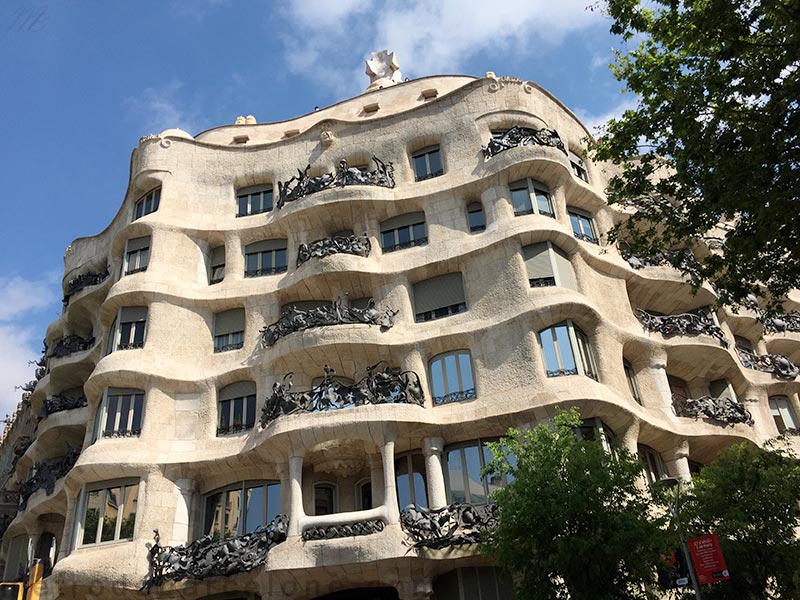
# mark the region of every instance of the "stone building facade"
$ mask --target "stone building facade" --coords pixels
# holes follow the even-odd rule
[[[475,524],[493,518],[485,496],[503,480],[481,478],[485,441],[551,417],[557,407],[578,406],[587,422],[584,431],[639,453],[650,477],[687,477],[729,444],[745,440],[760,444],[782,431],[798,433],[799,297],[790,298],[786,319],[761,324],[755,311],[711,310],[715,297],[710,286],[693,293],[677,272],[654,257],[628,256],[607,242],[606,232],[625,215],[604,201],[607,168],[582,158],[587,130],[569,109],[535,83],[508,77],[437,76],[402,82],[390,56],[388,72],[372,66],[373,84],[365,94],[286,122],[259,124],[251,117],[194,136],[175,129],[143,138],[132,154],[129,185],[121,208],[104,232],[76,240],[65,253],[64,314],[47,329],[47,366],[21,410],[35,417],[35,430],[10,469],[5,491],[20,494],[1,544],[8,581],[35,556],[46,561],[45,598],[72,598],[162,598],[508,598],[508,581],[475,552]]]

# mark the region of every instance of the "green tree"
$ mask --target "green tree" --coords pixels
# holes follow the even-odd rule
[[[686,261],[680,253],[672,254],[671,262],[687,274],[695,286],[710,279],[723,303],[740,304],[751,293],[767,298],[773,308],[779,305],[789,289],[800,287],[800,229],[796,224],[800,202],[800,47],[800,4],[795,0],[606,0],[601,4],[613,20],[611,32],[622,36],[626,50],[617,53],[613,72],[638,99],[637,106],[607,124],[600,140],[590,145],[595,158],[619,164],[622,171],[611,179],[607,194],[610,202],[632,203],[638,210],[612,237],[623,235],[639,257],[695,245],[721,218],[727,222],[720,252],[707,253],[697,261]]]
[[[800,598],[800,540],[796,537],[800,523],[800,461],[778,447],[763,449],[744,443],[727,448],[714,463],[704,468],[693,480],[693,485],[682,505],[681,514],[689,535],[718,534],[722,551],[731,575],[731,580],[703,587],[703,598],[709,600],[758,600]]]
[[[642,464],[624,449],[616,449],[616,456],[610,455],[599,441],[579,439],[575,430],[582,424],[577,408],[555,415],[553,425],[541,424],[526,433],[511,429],[506,438],[489,446],[494,457],[487,469],[490,473],[507,473],[511,483],[493,493],[498,513],[498,525],[485,533],[481,550],[515,576],[517,597],[533,600],[550,600],[554,599],[589,600],[643,599],[657,597],[651,594],[659,552],[664,548],[663,518],[656,517],[651,509],[650,496],[641,484]]]

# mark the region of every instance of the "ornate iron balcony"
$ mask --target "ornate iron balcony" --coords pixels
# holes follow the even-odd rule
[[[144,343],[143,341],[136,341],[132,342],[120,342],[117,347],[117,350],[138,349],[143,347]]]
[[[105,431],[101,434],[103,438],[124,438],[139,437],[141,433],[141,429],[123,429],[111,431]]]
[[[293,305],[285,310],[279,320],[261,329],[261,337],[263,346],[270,347],[283,337],[292,333],[318,327],[332,326],[342,324],[357,324],[378,325],[383,330],[390,328],[394,325],[394,318],[399,312],[387,308],[382,312],[375,308],[375,302],[371,297],[366,308],[349,307],[343,305],[340,298],[328,305],[324,305],[310,310],[302,310]]]
[[[216,541],[211,535],[207,535],[184,546],[161,546],[159,531],[154,529],[154,542],[148,552],[149,571],[140,590],[146,592],[169,581],[175,582],[187,579],[200,580],[217,576],[228,576],[249,571],[264,564],[270,549],[286,540],[288,521],[287,516],[280,515],[267,525],[258,528],[254,531],[231,539]]]
[[[312,527],[303,531],[302,536],[304,541],[320,540],[347,537],[369,535],[383,531],[385,524],[381,519],[371,519],[348,524],[319,527]]]
[[[600,245],[599,240],[595,236],[587,234],[580,232],[573,232],[574,238],[591,243],[596,245]]]
[[[792,312],[779,315],[769,318],[764,321],[764,328],[767,334],[791,332],[800,332],[800,312],[794,311]]]
[[[529,279],[529,284],[531,288],[547,287],[556,286],[556,282],[554,277],[542,277],[540,278],[535,278]]]
[[[741,402],[735,401],[725,396],[718,398],[707,396],[702,396],[696,399],[687,398],[679,394],[672,393],[672,404],[673,410],[677,416],[697,419],[702,416],[727,424],[743,423],[751,427],[755,424],[750,413]]]
[[[238,423],[240,424],[232,424],[228,426],[222,427],[217,427],[217,436],[238,433],[252,428],[253,424]]]
[[[415,322],[419,323],[426,322],[443,318],[457,314],[462,313],[466,311],[466,303],[460,303],[444,307],[434,310],[416,314],[415,317]]]
[[[452,546],[480,543],[481,539],[480,529],[496,527],[497,521],[496,508],[493,503],[477,506],[465,503],[455,503],[437,510],[414,506],[407,506],[400,514],[400,522],[403,529],[412,540],[411,548],[424,548],[441,549]]]
[[[387,366],[381,371],[375,371],[378,366],[386,363],[382,361],[366,368],[367,374],[355,384],[350,385],[337,380],[333,369],[325,365],[323,381],[308,391],[292,392],[292,372],[285,375],[283,381],[274,383],[272,395],[265,402],[260,419],[262,428],[279,417],[300,412],[317,412],[373,404],[411,404],[423,407],[424,395],[418,375],[412,371],[403,371]]]
[[[573,375],[578,375],[578,368],[569,369],[547,370],[546,373],[547,377],[557,377]]]
[[[758,355],[751,351],[744,348],[737,347],[736,349],[742,363],[746,368],[766,372],[772,374],[775,378],[787,380],[792,380],[796,378],[800,375],[800,370],[789,358],[782,355],[767,354],[765,355]]]
[[[214,353],[226,352],[227,351],[237,350],[243,348],[243,341],[239,341],[241,342],[237,342],[214,347]]]
[[[567,155],[566,149],[556,130],[547,128],[537,129],[515,126],[502,134],[491,138],[486,146],[482,148],[485,161],[510,148],[528,145],[536,145],[553,147],[557,148]]]
[[[69,281],[66,287],[67,289],[62,301],[65,308],[69,302],[70,297],[76,293],[87,287],[99,284],[109,276],[109,271],[107,267],[104,272],[89,272],[78,276]]]
[[[283,183],[278,181],[279,196],[276,206],[279,210],[287,203],[326,189],[351,185],[365,185],[394,188],[393,167],[392,162],[385,163],[373,155],[372,159],[376,168],[371,171],[364,172],[359,169],[348,167],[346,160],[341,160],[334,173],[329,172],[315,177],[309,177],[310,164],[302,171],[298,169],[298,175]]]
[[[95,337],[84,338],[77,335],[69,335],[62,338],[55,343],[53,348],[48,357],[60,358],[74,353],[88,350],[95,344]]]
[[[723,331],[712,320],[708,315],[702,312],[693,312],[674,315],[655,315],[640,309],[635,309],[634,313],[641,323],[645,330],[660,333],[665,336],[682,335],[698,335],[702,334],[709,335],[717,339],[723,347],[727,348],[729,344],[728,340]]]
[[[365,233],[359,236],[353,235],[320,239],[308,244],[301,244],[298,248],[298,253],[296,265],[298,267],[305,262],[313,258],[321,258],[339,253],[344,253],[363,257],[367,257],[371,250],[371,242],[368,235]]]
[[[287,271],[287,265],[270,268],[256,269],[249,270],[245,270],[244,275],[246,278],[250,278],[263,276],[272,275],[283,273]]]
[[[453,392],[440,396],[434,396],[432,399],[434,405],[441,405],[455,402],[459,402],[474,399],[476,398],[476,391],[473,387],[466,390]]]
[[[65,476],[72,468],[77,461],[80,454],[80,450],[70,448],[64,456],[36,463],[33,469],[33,474],[27,479],[21,483],[19,487],[20,503],[20,509],[25,509],[29,497],[35,492],[40,489],[44,489],[47,495],[53,494],[56,481]]]
[[[71,397],[60,394],[56,394],[49,398],[45,399],[42,413],[45,418],[55,413],[68,410],[84,407],[88,405],[87,399],[84,394],[77,397]]]

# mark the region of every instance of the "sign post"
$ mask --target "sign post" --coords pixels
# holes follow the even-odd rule
[[[702,585],[730,579],[730,575],[720,548],[718,539],[715,534],[709,534],[687,540],[691,557],[698,583]]]

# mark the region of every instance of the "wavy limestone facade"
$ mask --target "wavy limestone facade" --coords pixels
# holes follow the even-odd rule
[[[608,175],[603,166],[579,159],[587,130],[557,99],[533,83],[488,75],[483,78],[455,76],[428,77],[383,88],[287,122],[220,126],[192,137],[176,129],[143,138],[133,153],[126,199],[105,232],[75,241],[65,253],[65,310],[47,331],[48,369],[30,396],[31,410],[40,417],[33,442],[18,459],[6,488],[22,491],[25,502],[3,535],[7,579],[34,554],[50,562],[42,593],[48,598],[135,598],[144,584],[152,598],[314,598],[331,594],[369,598],[469,597],[470,581],[494,586],[488,597],[507,597],[506,583],[462,536],[471,503],[481,516],[487,490],[503,482],[480,479],[481,442],[551,417],[558,406],[579,406],[591,431],[641,454],[651,476],[686,477],[735,441],[763,443],[783,430],[797,433],[800,333],[791,327],[765,332],[755,313],[712,312],[713,290],[704,287],[695,296],[673,268],[625,259],[604,235],[624,214],[606,204],[603,192]],[[428,513],[452,505],[452,530],[412,535]],[[783,372],[763,370],[762,355],[783,356]]]

